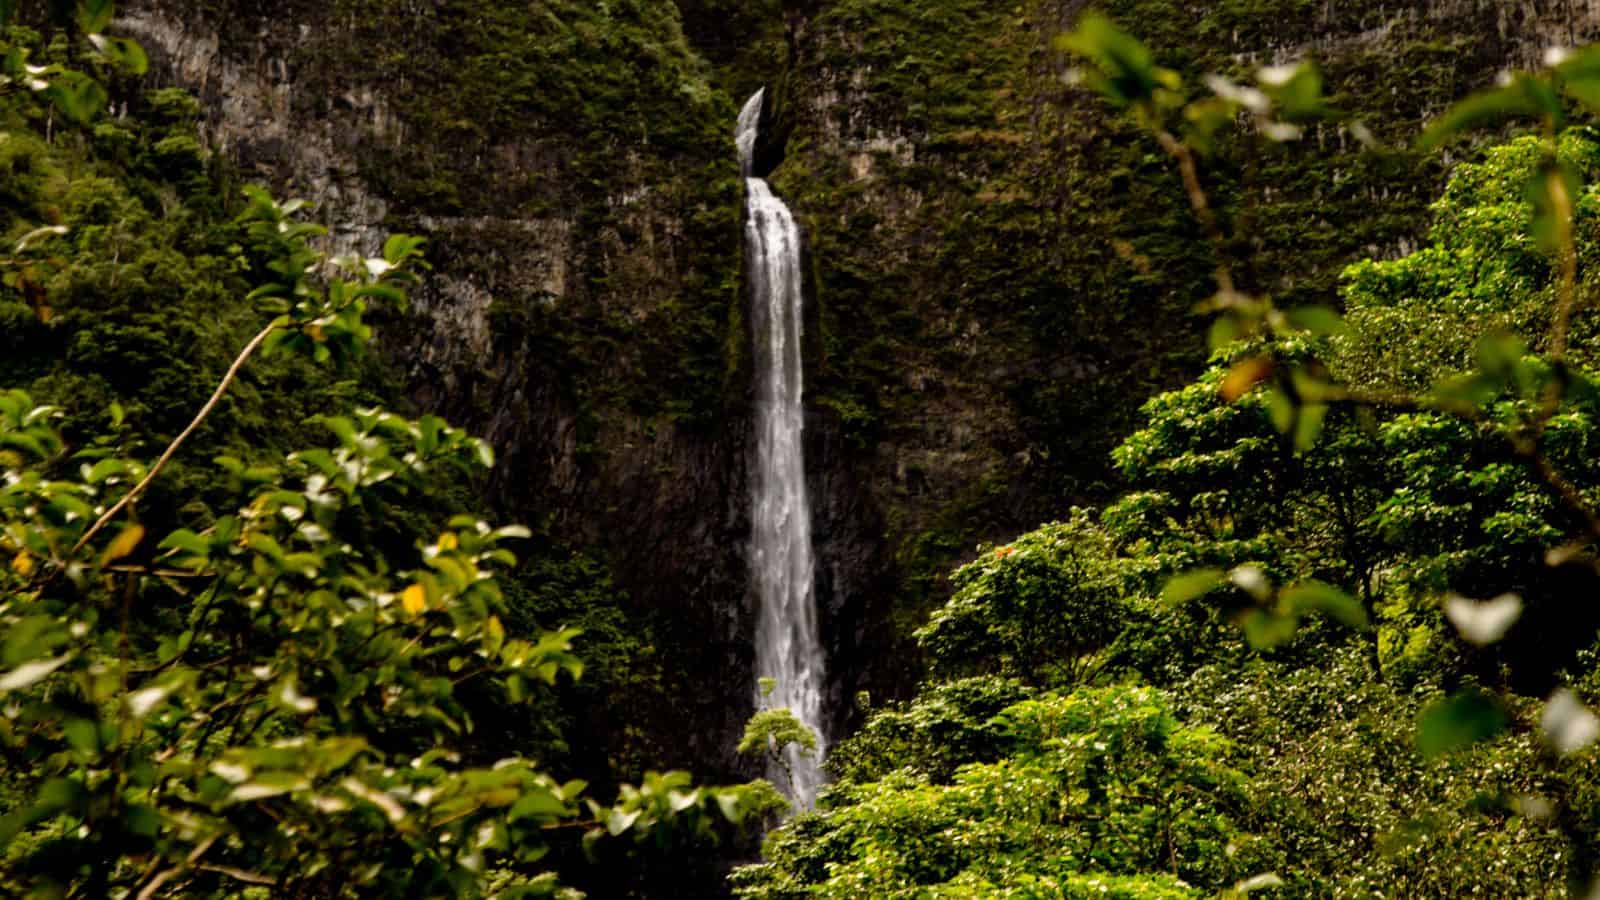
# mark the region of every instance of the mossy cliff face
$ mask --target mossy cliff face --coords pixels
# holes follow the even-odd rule
[[[389,230],[424,234],[434,269],[406,317],[379,324],[386,356],[406,395],[493,440],[500,457],[488,493],[503,512],[545,529],[558,542],[591,549],[606,562],[659,656],[638,679],[646,696],[625,719],[634,730],[612,748],[627,769],[644,756],[657,766],[725,759],[751,693],[745,577],[743,318],[739,308],[740,188],[730,135],[734,102],[706,84],[707,68],[684,40],[675,6],[659,0],[506,4],[469,0],[435,3],[193,3],[147,0],[121,4],[120,28],[144,42],[154,58],[153,80],[194,89],[208,113],[203,130],[210,146],[231,156],[241,175],[316,202],[337,246],[374,250]]]
[[[943,589],[938,575],[981,540],[1015,534],[1113,488],[1106,455],[1146,396],[1190,377],[1204,352],[1192,306],[1208,294],[1211,266],[1166,160],[1064,79],[1068,64],[1050,45],[1085,5],[1067,0],[760,0],[309,2],[128,0],[121,23],[154,51],[157,80],[194,88],[207,108],[205,136],[245,174],[320,203],[338,244],[371,249],[386,229],[428,234],[435,272],[407,318],[386,323],[387,356],[411,399],[489,437],[501,453],[490,496],[508,512],[602,556],[659,651],[659,681],[628,718],[659,765],[723,761],[750,702],[750,609],[746,585],[749,347],[740,286],[741,198],[730,133],[738,103],[764,83],[771,89],[762,159],[807,232],[811,294],[808,358],[810,460],[826,635],[834,655],[836,709],[859,688],[903,692],[920,671],[902,636]],[[1196,6],[1160,0],[1101,3],[1181,70],[1245,73],[1257,65],[1316,54],[1338,105],[1364,113],[1383,139],[1402,142],[1446,102],[1557,45],[1600,37],[1600,3],[1229,1]],[[1281,152],[1227,148],[1204,172],[1225,219],[1249,221],[1233,237],[1246,285],[1291,303],[1332,301],[1336,271],[1358,255],[1399,253],[1420,233],[1443,167],[1405,154],[1364,154],[1349,135],[1330,126]]]

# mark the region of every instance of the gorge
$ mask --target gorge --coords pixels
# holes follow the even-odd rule
[[[484,770],[521,756],[560,776],[503,828],[471,833],[488,846],[549,829],[551,870],[597,897],[872,896],[899,877],[906,895],[1026,897],[1035,887],[1144,898],[1190,897],[1275,871],[1308,895],[1447,894],[1491,858],[1527,886],[1547,871],[1600,868],[1593,821],[1561,796],[1589,797],[1589,757],[1548,752],[1539,710],[1559,689],[1594,707],[1588,620],[1560,605],[1592,587],[1559,538],[1590,520],[1561,503],[1593,495],[1587,401],[1557,392],[1509,401],[1462,426],[1421,401],[1351,405],[1499,364],[1467,399],[1592,365],[1587,242],[1573,253],[1572,286],[1548,273],[1549,234],[1515,230],[1552,205],[1506,187],[1550,172],[1584,185],[1600,168],[1582,96],[1540,126],[1512,119],[1424,148],[1416,137],[1456,102],[1600,37],[1600,0],[1370,2],[1109,0],[1096,5],[1160,66],[1127,82],[1178,86],[1133,115],[1097,88],[1083,0],[327,0],[122,0],[102,27],[150,57],[138,74],[101,58],[124,46],[84,32],[109,4],[18,0],[14,45],[97,107],[86,125],[63,118],[71,94],[11,84],[0,164],[13,251],[0,292],[0,390],[23,388],[66,425],[55,477],[96,474],[89,503],[133,476],[101,458],[154,459],[224,379],[233,387],[137,510],[134,555],[92,555],[104,579],[61,580],[128,625],[107,645],[143,706],[213,682],[189,662],[224,669],[256,648],[173,635],[292,621],[247,603],[224,617],[172,562],[193,549],[236,561],[276,546],[225,530],[302,519],[228,504],[317,456],[331,417],[382,406],[427,426],[370,425],[387,440],[443,440],[442,420],[484,440],[483,469],[452,460],[342,516],[350,548],[413,561],[360,568],[388,621],[362,649],[466,610],[484,616],[482,650],[419,663],[410,686],[452,703],[378,728],[385,758],[453,753]],[[242,366],[232,356],[280,307],[257,287],[288,272],[249,184],[310,205],[291,214],[327,227],[306,253],[332,256],[311,281],[406,271],[406,306],[372,286],[362,322],[316,316]],[[293,716],[339,716],[344,677],[378,697],[390,667],[307,664],[300,675],[242,678],[271,708],[232,727],[258,743],[291,738]],[[127,841],[170,886],[251,870],[230,840],[149,851],[137,811]],[[581,678],[561,658],[499,695],[473,661],[567,628]],[[449,605],[439,587],[479,525],[525,523],[504,556],[475,545],[470,573],[495,571],[494,603]],[[269,808],[229,812],[230,836],[271,818],[275,802],[398,823],[382,801],[307,799],[288,776],[240,788]],[[1502,744],[1435,756],[1414,738],[1442,697],[1508,731]],[[781,707],[819,738],[814,755],[787,745],[780,763],[735,749],[752,714]],[[727,826],[728,786],[764,776],[808,815]],[[1442,610],[1480,596],[1525,617],[1497,644],[1460,640]],[[14,773],[91,760],[124,731],[74,726]],[[25,585],[47,554],[4,532],[0,576]],[[1562,359],[1516,368],[1564,295]],[[637,806],[595,808],[595,846],[560,815],[584,815],[582,793]],[[1524,407],[1546,415],[1497,444],[1485,436]],[[1573,241],[1592,240],[1596,199],[1575,202]],[[263,590],[318,582],[294,546],[289,572]],[[205,806],[243,770],[232,757],[208,777]],[[1538,474],[1565,465],[1577,489],[1540,492]],[[387,260],[392,234],[417,235],[421,256]],[[1474,343],[1502,331],[1534,334],[1523,344]],[[661,824],[681,813],[700,829],[681,836]],[[994,869],[950,862],[994,850]],[[404,804],[446,793],[395,788]],[[70,71],[105,82],[105,103]]]
[[[1176,193],[1132,177],[1146,165],[1116,125],[1061,80],[1067,65],[1049,45],[1083,5],[1053,0],[1009,8],[957,0],[923,10],[861,0],[730,5],[711,0],[633,0],[609,14],[580,3],[552,3],[549,19],[458,0],[407,11],[299,3],[269,11],[245,4],[135,0],[118,12],[152,53],[151,83],[191,88],[201,101],[200,133],[242,176],[315,201],[344,245],[372,250],[385,224],[428,235],[434,269],[403,324],[379,331],[401,393],[489,438],[502,455],[487,496],[548,523],[555,556],[578,550],[608,574],[623,612],[668,646],[696,648],[660,660],[681,692],[621,703],[656,736],[649,756],[740,769],[728,748],[753,700],[727,701],[729,686],[753,684],[755,617],[747,603],[752,367],[740,269],[739,170],[724,148],[739,99],[767,81],[767,131],[754,154],[778,192],[794,201],[811,242],[804,352],[813,399],[806,437],[813,496],[819,625],[833,667],[825,691],[835,733],[859,719],[853,696],[905,697],[919,678],[918,650],[904,635],[949,590],[943,572],[981,541],[1013,534],[1116,485],[1107,455],[1146,394],[1181,380],[1204,356],[1189,314],[1202,275]],[[1380,137],[1413,131],[1448,99],[1490,82],[1503,65],[1533,62],[1548,42],[1595,34],[1596,13],[1583,3],[1363,5],[1334,12],[1290,2],[1191,9],[1178,4],[1105,4],[1108,13],[1152,23],[1147,39],[1204,69],[1315,52],[1356,109],[1373,111]],[[1321,217],[1304,214],[1311,196],[1287,192],[1261,205],[1257,281],[1307,299],[1323,295],[1353,252],[1391,252],[1415,240],[1442,169],[1419,160],[1421,174],[1387,182],[1353,142],[1327,133],[1310,148],[1314,166],[1342,176]],[[1383,212],[1335,229],[1327,216],[1370,207],[1382,191]],[[607,711],[584,715],[605,734]]]

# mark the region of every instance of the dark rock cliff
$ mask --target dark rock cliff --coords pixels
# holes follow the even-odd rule
[[[412,402],[485,434],[501,452],[489,499],[503,512],[600,554],[663,654],[662,680],[634,722],[667,765],[723,768],[750,703],[750,613],[745,574],[749,356],[740,285],[740,193],[730,133],[738,102],[764,82],[774,97],[760,159],[803,222],[811,254],[809,450],[821,589],[842,727],[858,690],[902,694],[921,671],[906,633],[941,592],[940,573],[979,541],[1018,532],[1110,489],[1107,452],[1147,394],[1180,381],[1201,361],[1201,338],[1188,309],[1206,295],[1209,264],[1164,161],[1063,80],[1067,65],[1049,44],[1084,5],[1070,0],[823,0],[741,3],[701,0],[354,3],[133,0],[117,25],[152,50],[154,80],[193,88],[207,107],[206,137],[247,176],[317,202],[338,246],[374,250],[389,229],[428,234],[434,272],[410,316],[385,325],[385,352]],[[1557,45],[1600,37],[1600,3],[1466,0],[1409,3],[1242,0],[1203,4],[1121,0],[1102,4],[1186,70],[1243,70],[1312,53],[1323,60],[1336,102],[1369,115],[1386,139],[1403,140],[1444,103]],[[1329,301],[1340,265],[1362,254],[1398,252],[1420,230],[1441,169],[1402,153],[1371,155],[1331,128],[1283,154],[1255,157],[1233,148],[1207,173],[1224,213],[1252,217],[1234,239],[1253,287],[1296,301]]]

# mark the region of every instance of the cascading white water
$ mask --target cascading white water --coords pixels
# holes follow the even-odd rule
[[[764,89],[750,99],[739,116],[736,139],[747,187],[746,266],[749,274],[757,380],[757,462],[752,495],[752,568],[758,605],[756,675],[776,681],[770,697],[757,692],[759,706],[784,707],[819,736],[816,755],[803,757],[792,745],[787,757],[793,799],[801,808],[810,808],[823,779],[819,764],[823,752],[821,722],[824,664],[813,592],[814,569],[803,453],[802,288],[799,231],[786,205],[773,194],[766,180],[751,176]]]

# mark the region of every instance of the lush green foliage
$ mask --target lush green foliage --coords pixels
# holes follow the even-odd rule
[[[499,543],[530,534],[458,514],[424,537],[412,530],[419,507],[443,519],[439,488],[493,462],[488,445],[430,415],[414,420],[324,396],[310,426],[333,440],[282,454],[261,446],[217,458],[201,496],[151,492],[186,441],[247,387],[239,378],[256,354],[337,366],[358,356],[371,335],[368,313],[401,305],[420,265],[421,240],[396,234],[376,257],[329,259],[311,243],[325,232],[259,191],[249,191],[223,261],[173,245],[196,221],[178,214],[157,229],[152,210],[126,190],[127,155],[95,171],[28,129],[29,100],[10,97],[14,256],[5,261],[8,317],[27,328],[10,358],[46,392],[102,379],[144,402],[134,406],[79,393],[70,408],[36,405],[25,390],[0,392],[0,599],[4,772],[0,779],[0,879],[30,896],[240,896],[549,895],[561,889],[542,859],[553,849],[620,835],[654,843],[712,834],[715,824],[779,804],[769,785],[697,789],[685,773],[650,774],[605,805],[521,755],[495,760],[473,732],[487,706],[517,705],[584,669],[570,649],[578,630],[519,627],[499,585],[516,558]],[[87,76],[52,66],[32,71],[39,96],[89,127],[105,98],[83,100]],[[153,464],[125,453],[130,420],[151,430],[148,402],[170,403],[174,434]],[[102,54],[125,66],[143,65],[132,42],[98,36],[111,4],[82,3],[79,24]],[[194,103],[174,91],[150,98],[154,111],[174,110],[176,134],[153,141],[157,159],[200,153],[198,143],[178,141]],[[221,354],[227,373],[186,372],[169,389],[149,378],[200,357],[167,341]],[[56,343],[102,352],[132,340],[157,354],[143,361],[51,354]],[[125,149],[144,146],[138,134],[108,123],[94,127],[93,138]],[[258,323],[242,350],[216,348],[249,315]],[[248,270],[255,289],[228,296]],[[30,213],[53,223],[26,231]]]
[[[1324,307],[1283,307],[1235,279],[1229,228],[1209,202],[1201,168],[1236,124],[1280,144],[1339,114],[1322,99],[1320,74],[1306,64],[1262,70],[1251,85],[1210,77],[1199,95],[1107,20],[1089,17],[1062,44],[1086,60],[1084,79],[1150,133],[1179,169],[1191,208],[1217,254],[1213,367],[1194,384],[1150,399],[1143,424],[1113,454],[1132,489],[1103,510],[1031,532],[956,571],[954,597],[917,633],[937,677],[979,676],[931,683],[909,704],[879,711],[829,759],[838,779],[817,812],[768,837],[767,862],[735,874],[742,896],[1077,896],[1072,879],[1114,874],[1131,897],[1194,889],[1236,895],[1277,886],[1313,896],[1457,896],[1481,888],[1527,896],[1584,890],[1596,870],[1592,809],[1600,720],[1586,709],[1600,619],[1575,597],[1593,591],[1596,495],[1592,322],[1581,302],[1591,283],[1595,140],[1586,130],[1567,130],[1556,87],[1587,105],[1600,78],[1600,55],[1584,51],[1453,110],[1427,138],[1500,114],[1536,114],[1546,133],[1516,140],[1457,170],[1435,211],[1431,245],[1397,259],[1354,264],[1344,274],[1345,315]],[[1117,801],[1139,798],[1133,819]]]
[[[958,538],[1103,487],[1082,422],[1165,382],[1164,353],[1189,358],[1200,337],[1170,326],[1210,271],[1211,367],[1189,386],[1158,393],[1110,459],[1129,489],[1103,507],[985,546],[949,576],[953,596],[909,629],[933,676],[912,701],[869,709],[827,762],[838,780],[815,812],[770,836],[763,863],[733,878],[743,896],[1194,897],[1284,887],[1298,896],[1549,895],[1596,872],[1597,614],[1572,598],[1592,594],[1600,470],[1595,469],[1594,235],[1600,144],[1571,111],[1600,97],[1600,56],[1554,60],[1454,109],[1426,138],[1507,115],[1533,115],[1541,133],[1457,166],[1423,248],[1343,270],[1340,314],[1321,295],[1334,281],[1331,259],[1402,230],[1419,184],[1405,152],[1371,157],[1344,150],[1397,127],[1354,123],[1340,109],[1381,107],[1387,79],[1447,70],[1448,47],[1410,47],[1404,65],[1350,73],[1343,95],[1307,64],[1250,71],[1225,61],[1241,32],[1271,42],[1278,0],[1215,3],[1181,36],[1168,3],[1114,4],[1156,30],[1176,69],[1102,19],[1088,18],[1061,44],[1125,116],[1083,128],[1090,153],[1045,148],[1084,105],[1032,34],[1049,16],[1033,6],[840,0],[814,12],[784,48],[777,17],[799,5],[544,1],[528,10],[458,0],[426,10],[335,3],[328,13],[354,22],[301,46],[302,56],[345,60],[380,44],[371,76],[389,79],[399,123],[425,140],[357,139],[363,175],[405,211],[399,216],[527,215],[566,228],[582,261],[574,302],[520,287],[495,299],[495,339],[531,352],[569,406],[587,464],[599,451],[606,416],[709,429],[740,388],[732,177],[726,88],[767,77],[771,55],[792,52],[792,69],[774,86],[779,131],[813,116],[778,181],[814,219],[816,400],[831,433],[858,450],[907,440],[903,426],[932,415],[970,415],[974,395],[1016,419],[952,442],[974,477],[929,486],[912,459],[901,489],[939,494],[943,515],[890,522],[915,590],[936,594]],[[485,445],[433,416],[410,418],[381,410],[384,374],[360,352],[420,267],[419,242],[398,236],[377,257],[327,260],[295,207],[240,190],[200,144],[197,103],[180,91],[141,93],[120,80],[147,65],[133,43],[101,35],[112,6],[87,0],[46,45],[38,34],[13,30],[0,99],[0,891],[140,896],[551,894],[580,851],[580,834],[628,838],[674,870],[703,864],[715,824],[779,805],[769,787],[696,788],[686,774],[646,772],[673,647],[628,620],[604,562],[540,535],[522,569],[502,543],[531,536],[458,513],[489,461]],[[741,752],[778,759],[817,740],[782,709],[750,721]],[[709,72],[687,40],[747,22],[758,36],[746,46],[703,48],[722,68]],[[619,772],[644,774],[618,790],[555,777],[592,746],[619,755],[577,762],[610,782]],[[1003,453],[1051,488],[1019,514]],[[314,65],[299,97],[334,104],[340,64]],[[447,248],[456,258],[514,256],[518,237],[486,227],[485,246]],[[1399,173],[1398,198],[1356,225],[1377,175]],[[1063,378],[1054,367],[1021,366],[1073,350],[1103,366]],[[668,250],[636,268],[615,250],[659,240]],[[932,395],[923,371],[977,371]],[[459,176],[459,159],[497,156],[480,181]],[[257,12],[220,26],[250,35],[271,16]],[[1249,177],[1291,199],[1258,207]],[[958,290],[921,290],[963,263]],[[817,135],[849,131],[847,160]],[[1235,81],[1186,73],[1221,62]],[[655,264],[686,267],[673,292]],[[578,627],[595,666],[574,655]]]
[[[173,879],[215,884],[226,878],[296,892],[392,895],[399,890],[475,894],[486,862],[530,863],[547,853],[547,827],[580,817],[583,782],[559,783],[529,761],[512,758],[485,767],[465,763],[459,741],[472,730],[472,718],[454,695],[463,681],[486,680],[512,704],[564,673],[581,674],[568,629],[523,639],[506,634],[495,570],[515,561],[497,542],[528,534],[463,517],[404,557],[373,547],[369,522],[418,497],[419,475],[432,468],[491,462],[487,446],[429,416],[414,422],[375,409],[319,418],[335,443],[294,453],[275,466],[219,458],[243,496],[237,512],[194,530],[179,528],[148,548],[141,523],[120,524],[110,541],[91,540],[129,484],[155,472],[105,451],[69,452],[46,407],[32,408],[25,393],[12,392],[1,407],[8,458],[2,504],[7,552],[5,676],[14,790],[32,798],[5,818],[8,880],[23,884],[79,884],[90,893],[155,889]],[[366,338],[360,315],[369,300],[397,301],[418,241],[393,237],[383,258],[348,261],[346,278],[312,282],[324,259],[304,243],[311,230],[260,194],[247,215],[253,231],[282,244],[276,280],[253,293],[266,309],[280,312],[256,344],[319,356]],[[608,809],[587,801],[597,834],[649,834],[670,820],[708,829],[708,814],[735,816],[748,793],[702,791],[675,774],[650,777]],[[524,884],[523,893],[552,888],[547,876]]]
[[[1027,897],[1088,895],[1087,883],[1097,879],[1117,884],[1125,897],[1193,896],[1172,879],[1129,877],[1137,873],[1167,870],[1198,881],[1215,883],[1224,873],[1206,870],[1221,863],[1230,832],[1226,800],[1238,778],[1219,763],[1227,743],[1210,730],[1183,727],[1173,719],[1165,697],[1150,688],[1116,688],[1044,693],[1009,706],[978,726],[991,734],[995,763],[967,762],[946,779],[933,780],[918,768],[921,758],[902,756],[907,766],[867,781],[845,780],[830,791],[828,813],[798,820],[767,842],[767,864],[742,870],[734,879],[741,896],[910,897],[933,896]]]
[[[916,635],[930,654],[936,675],[985,672],[1016,676],[1033,683],[1081,681],[1103,661],[1115,636],[1124,631],[1130,619],[1147,613],[1130,594],[1129,566],[1114,558],[1110,537],[1090,523],[1087,512],[1079,510],[1071,521],[1044,526],[998,548],[981,547],[978,560],[958,569],[952,577],[955,594]]]

